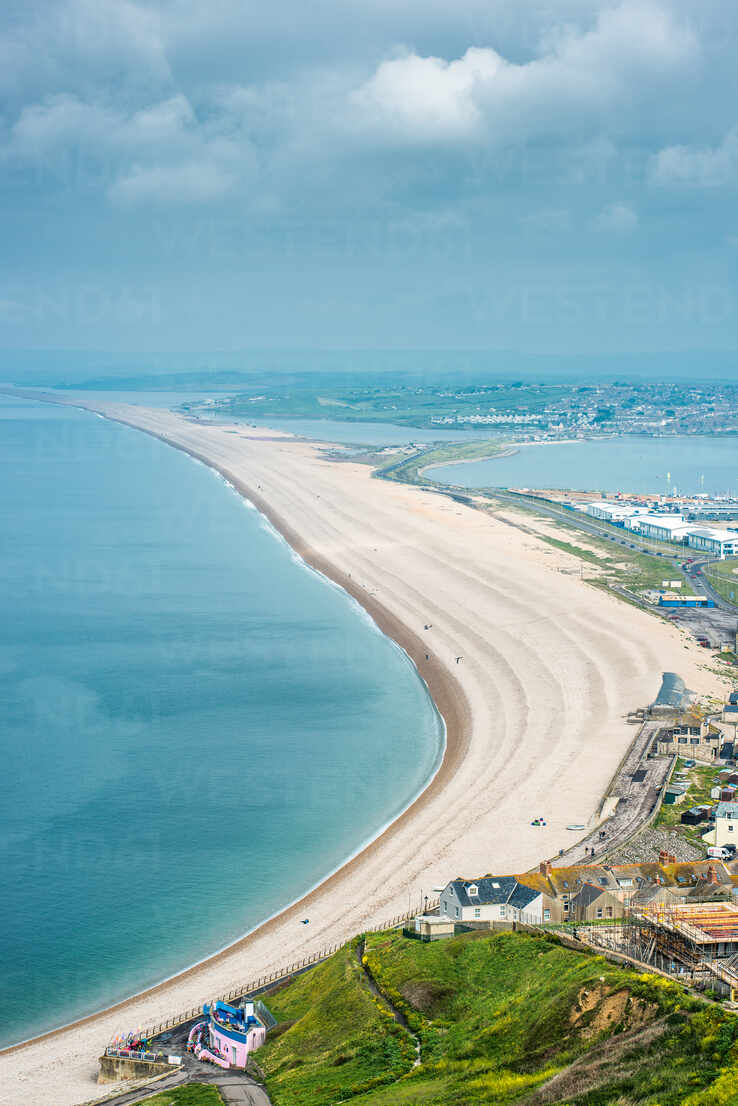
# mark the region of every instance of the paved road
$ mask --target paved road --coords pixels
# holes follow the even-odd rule
[[[203,1083],[217,1085],[227,1106],[271,1106],[271,1102],[262,1086],[245,1074],[209,1069],[202,1065],[205,1070],[193,1077],[193,1072],[183,1070],[156,1082],[148,1087],[122,1093],[105,1101],[105,1106],[131,1106],[135,1103],[143,1103],[149,1098],[190,1082]]]

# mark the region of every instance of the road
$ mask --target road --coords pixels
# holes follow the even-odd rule
[[[148,1099],[163,1092],[188,1083],[203,1083],[217,1086],[227,1106],[271,1106],[271,1101],[262,1086],[243,1073],[227,1072],[202,1066],[205,1070],[195,1075],[186,1071],[177,1072],[153,1083],[149,1087],[125,1092],[112,1098],[104,1099],[104,1106],[131,1106],[135,1103],[143,1103]]]

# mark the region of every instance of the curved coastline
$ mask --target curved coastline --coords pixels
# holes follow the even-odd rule
[[[132,1003],[163,992],[167,988],[185,980],[192,981],[225,958],[248,948],[250,942],[268,935],[282,923],[298,917],[324,892],[336,889],[379,849],[389,842],[426,805],[442,792],[459,769],[468,750],[471,736],[471,707],[463,690],[449,668],[436,659],[423,663],[424,675],[420,674],[420,661],[425,655],[425,647],[418,635],[332,561],[313,550],[261,495],[224,466],[220,466],[207,456],[148,428],[85,405],[34,394],[33,399],[77,408],[151,436],[184,453],[216,472],[248,503],[258,511],[306,565],[339,587],[363,608],[381,632],[391,639],[409,657],[419,678],[426,687],[436,710],[443,723],[445,740],[441,761],[425,786],[393,820],[300,898],[290,903],[243,935],[205,958],[165,979],[116,1003],[35,1036],[0,1049],[0,1056],[6,1056],[80,1028],[116,1012],[123,1012]]]

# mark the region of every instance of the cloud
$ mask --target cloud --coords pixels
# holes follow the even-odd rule
[[[193,163],[171,167],[156,166],[149,168],[138,166],[112,184],[108,192],[111,199],[124,205],[129,205],[150,201],[163,205],[200,203],[220,198],[235,186],[235,176],[216,164]]]
[[[492,49],[469,49],[462,58],[451,62],[435,57],[419,57],[413,54],[381,63],[374,75],[351,96],[352,104],[367,121],[375,120],[411,140],[466,138],[481,130],[483,116],[479,102],[481,91],[507,63]]]
[[[26,107],[13,127],[3,155],[6,160],[18,160],[48,167],[64,151],[72,151],[87,162],[96,162],[101,170],[88,176],[95,187],[107,184],[107,195],[113,201],[128,205],[152,201],[166,204],[211,202],[232,190],[239,178],[251,176],[253,154],[248,138],[234,136],[230,120],[216,117],[201,123],[188,99],[181,93],[128,114],[65,95],[49,97],[44,102]]]
[[[411,143],[501,139],[512,140],[566,130],[608,106],[631,101],[636,82],[660,80],[697,56],[697,39],[660,6],[628,3],[602,11],[591,31],[559,27],[545,36],[539,56],[527,62],[511,62],[489,47],[469,49],[452,62],[437,56],[420,56],[412,50],[380,63],[373,75],[351,94],[350,101],[357,123],[365,129],[386,134],[389,139]]]
[[[682,186],[700,189],[709,189],[730,186],[735,187],[738,183],[738,126],[729,131],[718,146],[700,148],[681,145],[666,147],[653,156],[650,165],[650,180],[658,186]]]
[[[601,232],[619,234],[628,234],[635,230],[638,224],[638,216],[631,207],[621,202],[614,202],[605,207],[594,220],[594,228]]]

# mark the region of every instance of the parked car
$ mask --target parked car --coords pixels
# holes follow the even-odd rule
[[[684,768],[691,768],[695,767],[696,763],[695,759],[687,759],[683,761]]]
[[[727,846],[710,846],[707,851],[707,854],[710,859],[715,859],[726,860],[732,857],[733,853]]]

